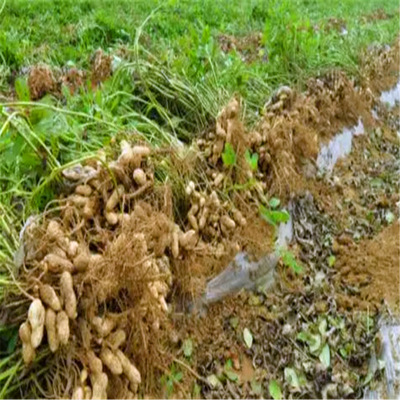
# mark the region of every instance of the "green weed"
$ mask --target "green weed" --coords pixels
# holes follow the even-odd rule
[[[174,391],[175,386],[182,380],[183,376],[183,374],[174,363],[173,363],[169,372],[161,377],[161,383],[165,389],[167,398],[170,398]]]

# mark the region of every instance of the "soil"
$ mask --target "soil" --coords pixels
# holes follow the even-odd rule
[[[386,228],[374,238],[361,241],[358,245],[341,246],[338,251],[338,256],[337,267],[341,280],[347,284],[360,287],[360,291],[359,295],[362,300],[368,301],[372,306],[379,307],[384,299],[395,313],[400,311],[400,226],[399,222],[396,222]]]
[[[220,47],[223,52],[228,53],[232,51],[236,51],[241,57],[243,61],[247,63],[251,63],[261,58],[264,62],[268,62],[267,54],[263,52],[262,37],[262,32],[254,32],[254,33],[241,37],[236,37],[231,35],[225,34],[221,34],[218,36],[218,40]]]

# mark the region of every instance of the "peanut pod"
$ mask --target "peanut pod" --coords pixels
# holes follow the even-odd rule
[[[76,319],[77,315],[77,301],[75,293],[73,287],[73,280],[72,275],[66,271],[62,273],[60,280],[60,288],[62,297],[64,301],[64,305],[66,313],[70,319]]]
[[[46,310],[45,323],[47,335],[48,344],[51,351],[52,353],[56,352],[59,346],[59,338],[57,332],[57,317],[55,311],[50,308]]]
[[[41,344],[43,337],[45,317],[45,309],[40,299],[35,299],[31,304],[28,311],[28,319],[32,330],[31,337],[31,344],[33,348],[37,348]]]

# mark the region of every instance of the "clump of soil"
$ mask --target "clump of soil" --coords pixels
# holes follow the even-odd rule
[[[223,52],[228,53],[232,51],[239,53],[243,61],[247,63],[251,63],[262,57],[263,61],[268,61],[267,55],[263,53],[262,36],[262,32],[257,32],[241,37],[236,37],[231,35],[225,34],[220,34],[218,37],[218,41]]]
[[[399,268],[400,252],[400,222],[396,222],[387,227],[378,235],[372,239],[363,240],[357,245],[345,246],[341,246],[338,251],[338,256],[337,267],[341,281],[358,289],[357,296],[373,307],[380,307],[383,299],[390,305],[393,310],[400,311],[400,272]]]
[[[83,87],[85,81],[86,75],[84,71],[76,68],[71,68],[66,71],[66,72],[61,78],[62,84],[66,86],[69,90],[72,96],[80,87]]]
[[[32,100],[39,100],[47,94],[51,94],[57,96],[61,96],[61,86],[63,85],[67,87],[72,95],[80,88],[84,86],[86,76],[86,72],[77,68],[67,68],[62,71],[55,70],[46,65],[36,65],[29,70],[28,83],[30,94]],[[112,57],[104,53],[102,49],[98,49],[94,54],[92,58],[92,69],[90,75],[93,88],[97,87],[101,83],[108,79],[112,73]]]
[[[385,20],[393,17],[392,16],[392,15],[387,13],[384,9],[380,8],[368,14],[366,14],[361,17],[361,20],[364,22],[372,22],[380,20]]]
[[[112,57],[104,53],[102,49],[98,49],[95,53],[93,57],[91,74],[92,84],[97,85],[102,82],[106,80],[111,76],[112,70]]]
[[[346,21],[342,18],[338,18],[330,17],[326,22],[324,25],[324,28],[326,32],[328,32],[332,30],[334,30],[341,33],[345,30],[346,30]]]
[[[361,67],[360,85],[368,96],[371,96],[371,90],[373,94],[377,94],[384,90],[389,90],[397,83],[399,71],[398,66],[400,62],[400,54],[399,50],[400,42],[399,37],[392,46],[382,47],[370,46],[361,59]]]
[[[32,100],[37,100],[41,98],[47,94],[51,94],[56,92],[58,88],[57,82],[52,71],[48,66],[44,65],[37,65],[39,66],[32,67],[29,73],[28,80],[28,85],[30,93]]]

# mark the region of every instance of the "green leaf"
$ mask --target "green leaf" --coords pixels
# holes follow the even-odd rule
[[[285,223],[289,221],[290,217],[289,213],[285,210],[279,211],[275,210],[271,210],[262,205],[260,205],[259,211],[262,218],[263,218],[269,223],[274,226],[275,226],[279,223]]]
[[[309,344],[309,348],[311,353],[314,353],[319,350],[319,349],[321,345],[321,339],[320,335],[311,335],[312,339],[312,340]]]
[[[196,383],[194,383],[193,390],[192,398],[199,398],[201,393],[201,387]]]
[[[26,78],[21,77],[16,79],[15,84],[15,90],[19,101],[30,101],[30,93]]]
[[[333,255],[331,255],[330,257],[329,255],[328,262],[329,267],[333,267],[334,266],[336,261],[336,257]]]
[[[273,208],[277,208],[280,204],[280,199],[275,197],[272,197],[269,202],[270,207]]]
[[[344,348],[340,348],[339,351],[340,355],[344,358],[346,358],[348,354],[347,353],[346,349]]]
[[[319,356],[319,358],[322,364],[327,368],[330,366],[330,349],[328,344],[325,344]]]
[[[300,385],[298,377],[296,372],[294,369],[287,367],[284,371],[285,380],[294,388],[296,388],[300,387]]]
[[[253,343],[253,337],[249,329],[247,328],[245,328],[243,332],[243,336],[245,343],[248,348],[251,348]]]
[[[183,377],[183,373],[181,372],[179,372],[174,375],[174,380],[175,382],[179,382],[181,381]]]
[[[225,374],[230,381],[234,381],[234,382],[238,381],[238,375],[236,373],[231,370],[224,370]]]
[[[220,386],[222,385],[220,381],[216,375],[214,373],[206,378],[207,380],[213,388],[214,387]]]
[[[370,181],[371,188],[372,187],[382,187],[384,185],[384,181],[382,179],[378,178],[375,178]]]
[[[227,166],[231,166],[235,165],[236,161],[236,155],[235,151],[230,143],[225,143],[224,152],[223,150],[222,156],[222,160],[224,165]]]
[[[256,171],[258,167],[258,163],[259,157],[258,153],[254,153],[251,155],[250,151],[247,149],[245,153],[245,158],[248,164],[253,171]]]
[[[269,383],[269,390],[270,394],[274,400],[281,400],[282,398],[282,394],[280,386],[276,380],[271,380]]]
[[[326,319],[323,319],[319,324],[319,325],[318,329],[322,336],[323,334],[323,337],[326,333],[327,327],[327,323]]]
[[[171,396],[172,392],[173,392],[173,388],[174,384],[173,380],[169,380],[171,379],[167,380],[166,384],[168,397]]]
[[[230,359],[228,359],[224,367],[224,372],[227,378],[232,381],[236,381],[238,380],[238,376],[233,370],[232,364],[232,360]]]
[[[191,357],[193,350],[193,344],[191,339],[186,339],[183,343],[183,352],[186,358],[187,356],[187,358]]]
[[[18,331],[17,331],[15,332],[14,332],[8,342],[7,347],[7,353],[9,354],[14,352],[17,344],[18,336],[19,338]]]

